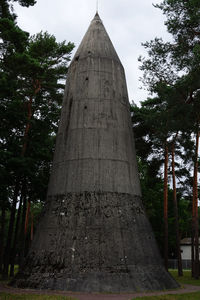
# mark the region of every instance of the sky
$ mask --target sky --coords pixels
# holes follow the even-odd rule
[[[139,80],[143,73],[139,69],[138,56],[147,56],[146,50],[142,47],[141,43],[148,41],[157,37],[161,37],[166,41],[170,39],[169,35],[164,24],[165,18],[160,10],[154,7],[151,0],[99,0],[98,9],[99,14],[109,35],[121,61],[124,67],[125,71],[130,102],[134,101],[137,105],[148,97],[148,93]],[[15,11],[18,16],[18,24],[22,29],[34,34],[43,31],[47,31],[55,36],[58,42],[65,40],[72,42],[76,45],[73,56],[96,12],[96,0],[38,0],[36,4],[32,7],[26,8],[16,4],[14,5]],[[162,0],[153,0],[154,5]]]

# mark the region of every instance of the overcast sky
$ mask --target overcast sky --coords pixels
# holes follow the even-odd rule
[[[170,39],[164,24],[165,19],[160,10],[153,7],[151,0],[99,0],[99,14],[113,43],[123,65],[125,70],[130,101],[134,100],[137,104],[141,101],[146,99],[148,93],[143,89],[139,89],[142,85],[138,78],[142,76],[142,72],[139,70],[138,55],[146,56],[146,52],[141,45],[142,42],[148,41],[157,37],[163,37],[165,41]],[[74,42],[76,46],[75,51],[80,43],[88,27],[96,12],[96,0],[38,0],[35,6],[27,8],[15,5],[15,11],[18,16],[18,23],[21,28],[33,34],[41,31],[46,31],[56,36],[57,41],[62,41],[64,40]],[[154,5],[162,0],[153,0]]]

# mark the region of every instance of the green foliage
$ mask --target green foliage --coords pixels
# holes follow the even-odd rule
[[[150,98],[142,103],[140,108],[136,106],[132,106],[132,119],[136,145],[136,151],[138,159],[139,172],[141,184],[143,199],[147,214],[151,224],[161,252],[163,253],[164,226],[163,219],[163,190],[164,186],[163,179],[164,145],[166,140],[173,140],[174,133],[180,130],[180,126],[184,127],[187,124],[181,124],[181,121],[174,118],[173,113],[179,114],[173,110],[173,103],[167,101],[169,94],[172,96],[173,94],[170,88],[160,85],[159,90],[160,97]],[[185,196],[191,192],[187,190],[185,183],[185,177],[188,175],[187,165],[180,164],[186,155],[182,151],[182,136],[177,138],[176,145],[176,174],[179,179],[179,184],[177,197],[180,217],[179,222],[181,237],[190,236],[190,227],[191,219],[190,208],[191,198]],[[168,197],[169,207],[168,211],[169,233],[169,256],[173,258],[176,256],[176,244],[174,226],[175,228],[175,222],[173,204],[173,190],[168,186]],[[171,167],[171,157],[169,154],[169,176]],[[192,150],[194,146],[192,142],[191,146]],[[181,107],[180,112],[185,108]],[[170,150],[170,141],[169,143],[169,152]]]
[[[145,162],[138,157],[138,163],[142,194],[143,203],[145,207],[147,215],[152,227],[161,252],[162,254],[164,250],[163,240],[164,238],[163,233],[164,229],[163,216],[163,181],[159,174],[159,170],[160,164],[155,158],[153,161],[149,161]],[[191,201],[182,197],[180,191],[177,196],[178,200],[179,214],[179,224],[181,236],[184,237],[190,235],[190,226],[191,222],[190,205]],[[169,257],[173,258],[176,257],[176,238],[174,229],[175,225],[174,222],[175,222],[173,206],[173,191],[168,186],[168,201],[169,206],[168,210],[169,234]],[[136,143],[136,149],[138,148]]]
[[[164,42],[162,38],[157,38],[143,44],[147,52],[147,57],[139,57],[141,64],[140,68],[143,72],[143,76],[142,81],[147,87],[150,92],[154,93],[154,98],[148,99],[141,104],[141,108],[133,108],[134,114],[133,120],[134,130],[136,134],[136,150],[139,158],[148,170],[153,168],[154,161],[157,161],[156,176],[162,178],[162,168],[164,148],[164,141],[169,149],[169,164],[168,173],[170,176],[172,172],[171,161],[171,154],[173,147],[175,150],[175,171],[178,184],[177,194],[178,206],[180,217],[179,224],[182,238],[191,234],[190,226],[191,222],[193,175],[195,156],[195,141],[194,137],[199,132],[200,116],[200,82],[199,78],[200,68],[200,2],[197,0],[164,0],[159,4],[154,6],[161,9],[166,17],[165,25],[171,36],[171,42]],[[173,232],[170,228],[174,221],[170,202],[172,198],[172,193],[169,188],[169,244],[173,245]],[[143,189],[144,198],[147,197],[147,202],[152,200],[148,198],[148,191],[150,191],[155,203],[159,193],[154,199],[155,193],[146,179]],[[154,183],[157,192],[159,191],[158,186]],[[157,204],[159,207],[159,202],[157,199]],[[159,232],[155,234],[159,236]],[[154,224],[153,220],[150,221]]]
[[[7,87],[0,96],[1,98],[0,111],[2,115],[2,128],[1,132],[2,150],[2,173],[7,171],[8,177],[22,175],[32,181],[33,188],[30,190],[42,191],[34,187],[42,179],[46,178],[44,186],[46,190],[49,169],[52,158],[52,150],[55,140],[55,133],[57,129],[58,119],[60,112],[60,106],[62,101],[64,86],[61,81],[66,77],[67,65],[73,45],[72,43],[65,44],[65,42],[57,43],[55,37],[46,33],[40,33],[35,36],[31,37],[23,53],[15,51],[14,54],[4,56],[1,67],[4,72],[2,74],[2,84],[9,87],[12,92],[7,93]],[[31,98],[31,112],[30,129],[26,154],[26,157],[20,155],[24,142],[24,134],[26,125],[28,121],[28,107]],[[44,201],[44,191],[42,198]]]
[[[4,18],[0,19],[0,36],[2,40],[1,45],[1,50],[4,52],[0,55],[4,57],[6,56],[9,57],[9,53],[10,55],[15,53],[15,51],[19,51],[20,52],[24,50],[27,42],[28,40],[28,33],[23,31],[17,26],[13,20],[7,18]],[[6,48],[4,47],[6,42]]]
[[[200,117],[200,85],[199,76],[200,68],[199,59],[200,55],[199,38],[200,28],[199,1],[187,0],[165,0],[160,4],[155,6],[160,8],[167,17],[166,25],[168,30],[172,35],[172,41],[166,43],[161,39],[156,38],[152,41],[143,44],[148,52],[148,58],[139,58],[142,64],[140,69],[144,71],[143,81],[148,87],[150,91],[156,93],[159,104],[163,109],[163,115],[161,115],[160,126],[159,130],[163,130],[168,131],[168,142],[178,131],[179,137],[176,141],[176,154],[184,160],[184,164],[189,165],[194,157],[194,147],[192,133],[196,133],[198,129]],[[151,118],[157,121],[157,116],[155,113]],[[157,104],[156,110],[160,110]],[[141,104],[146,107],[146,103]],[[190,145],[193,144],[193,149]]]
[[[14,0],[11,2],[10,0],[1,0],[0,5],[0,18],[6,18],[10,19],[14,21],[16,18],[16,16],[14,12],[12,2],[17,2],[22,6],[27,7],[34,5],[37,2],[34,0]]]
[[[9,227],[10,234],[7,237],[7,251],[9,257],[9,253],[15,228],[14,218],[17,212],[15,207],[20,198],[23,198],[23,208],[25,209],[26,201],[30,199],[33,204],[32,210],[34,214],[35,222],[37,222],[36,206],[41,206],[45,200],[55,141],[64,89],[64,85],[67,73],[67,69],[71,54],[74,44],[64,42],[58,43],[53,35],[46,32],[41,32],[33,36],[31,36],[17,25],[17,18],[13,11],[12,1],[2,0],[0,4],[0,114],[1,121],[0,138],[0,174],[1,186],[0,190],[1,196],[0,208],[3,214],[4,210],[12,211],[12,213],[8,212],[11,221]],[[34,0],[19,0],[19,4],[27,7],[36,3]],[[7,230],[7,225],[4,232],[0,232],[4,241],[2,244],[5,245]],[[23,221],[21,215],[20,220],[21,231],[20,236],[22,237],[24,233]]]
[[[36,1],[34,0],[14,0],[15,2],[19,2],[19,4],[25,7],[34,6],[32,5],[36,4]]]
[[[157,92],[157,87],[161,82],[171,86],[171,89],[174,90],[174,94],[173,99],[176,107],[182,103],[183,106],[185,102],[190,103],[192,102],[193,112],[200,111],[199,91],[200,85],[199,75],[200,69],[200,49],[199,45],[200,41],[200,2],[195,0],[173,0],[175,1],[165,0],[155,6],[160,8],[166,16],[167,18],[166,24],[168,32],[171,33],[172,41],[167,43],[160,39],[156,38],[149,42],[143,44],[148,52],[148,58],[139,58],[142,63],[141,68],[144,72],[143,83],[147,85],[150,91]],[[186,119],[189,114],[186,114]]]
[[[156,7],[160,8],[166,16],[167,20],[165,23],[167,27],[168,32],[171,33],[174,41],[172,54],[174,59],[173,58],[173,63],[177,65],[180,69],[185,68],[189,70],[199,64],[199,51],[197,51],[200,37],[200,29],[199,25],[200,15],[200,2],[197,0],[190,0],[186,1],[182,0],[175,0],[173,1],[169,0],[165,0],[160,3]]]
[[[143,84],[147,86],[148,90],[151,92],[155,92],[155,87],[156,89],[157,84],[173,85],[179,77],[174,67],[171,62],[171,55],[172,45],[168,42],[164,42],[162,38],[154,38],[156,39],[149,41],[151,42],[146,42],[142,44],[147,51],[148,55],[148,59],[141,56],[138,59],[141,64],[140,68],[143,72],[143,76],[144,77],[140,78]]]

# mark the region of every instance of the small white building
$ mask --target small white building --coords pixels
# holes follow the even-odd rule
[[[191,238],[185,238],[180,241],[181,252],[182,260],[191,260]],[[199,240],[199,245],[200,243],[200,238]]]

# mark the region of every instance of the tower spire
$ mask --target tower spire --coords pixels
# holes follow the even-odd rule
[[[92,21],[69,67],[67,83],[57,137],[54,158],[46,203],[31,248],[21,271],[15,281],[15,286],[88,292],[126,292],[169,289],[178,287],[176,282],[165,269],[156,244],[151,227],[148,222],[142,202],[130,112],[124,69],[101,20],[97,14]]]

